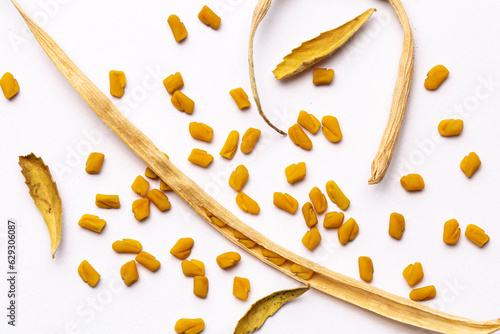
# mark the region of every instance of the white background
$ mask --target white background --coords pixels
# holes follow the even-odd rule
[[[298,254],[344,274],[358,279],[357,257],[370,255],[375,265],[373,285],[404,297],[411,292],[400,272],[414,261],[422,262],[426,278],[417,286],[436,285],[437,297],[425,304],[453,314],[481,320],[498,318],[500,305],[498,275],[500,227],[498,221],[499,143],[500,66],[498,1],[404,1],[415,38],[415,72],[407,116],[391,167],[381,185],[367,186],[371,164],[388,118],[403,38],[402,30],[390,5],[386,1],[296,0],[275,0],[255,39],[256,74],[264,110],[277,126],[285,130],[294,123],[300,110],[307,110],[319,118],[331,114],[338,118],[345,138],[338,144],[329,143],[320,132],[311,138],[315,148],[306,152],[271,130],[258,115],[254,102],[248,111],[239,111],[227,92],[240,85],[250,94],[247,63],[247,42],[252,11],[257,1],[228,0],[110,1],[43,0],[19,2],[34,17],[96,85],[109,95],[108,71],[112,69],[125,71],[128,83],[122,99],[111,98],[122,112],[170,156],[171,161],[236,215],[274,241]],[[9,101],[0,96],[0,148],[1,152],[0,195],[0,269],[6,273],[6,220],[13,217],[18,223],[18,316],[15,330],[6,325],[7,283],[0,279],[0,333],[172,333],[176,319],[202,317],[206,323],[205,333],[231,333],[237,321],[254,301],[274,291],[299,286],[297,282],[258,261],[219,235],[173,193],[168,194],[173,208],[164,214],[152,207],[149,219],[139,223],[133,217],[130,204],[139,197],[129,189],[135,177],[144,172],[145,165],[109,131],[57,70],[42,51],[9,1],[0,3],[0,74],[11,71],[20,83],[20,95]],[[286,306],[266,322],[259,333],[427,333],[392,321],[312,290]],[[313,186],[323,187],[329,179],[335,180],[353,202],[345,215],[356,219],[361,230],[354,242],[341,247],[335,230],[320,229],[323,242],[311,253],[300,242],[307,229],[299,209],[293,216],[272,206],[273,191],[289,192],[304,205]],[[364,28],[346,46],[318,66],[335,69],[335,78],[331,86],[314,87],[311,69],[290,80],[278,82],[271,72],[287,53],[302,42],[350,20],[370,7],[378,8]],[[63,201],[63,236],[55,259],[50,258],[50,244],[46,226],[28,194],[17,158],[32,152],[42,157],[50,167]],[[121,238],[134,238],[161,261],[162,267],[154,274],[139,265],[140,280],[126,288],[119,277],[120,266],[134,257],[113,252],[110,244]],[[180,261],[168,253],[179,237],[193,236],[195,243],[191,257],[204,261],[211,286],[205,301],[192,295],[192,279],[182,276]],[[262,212],[256,217],[244,213],[235,205],[235,191],[226,183],[230,172],[241,163],[249,169],[250,177],[244,191],[259,202]],[[218,155],[229,131],[238,130],[241,136],[250,125],[264,131],[254,151],[249,156],[238,151],[231,162]],[[177,111],[160,81],[178,70],[186,81],[183,91],[197,103],[192,116]],[[422,86],[428,70],[435,65],[444,64],[452,74],[437,91],[429,92]],[[439,120],[458,117],[465,121],[464,131],[457,139],[436,136]],[[80,280],[76,267],[85,258],[101,273],[101,280],[94,290]],[[410,194],[401,187],[398,178],[410,172],[420,173],[427,182],[424,192]],[[484,228],[492,239],[482,250],[464,237],[465,227],[472,222]],[[442,225],[455,217],[462,228],[461,240],[453,248],[442,243]],[[211,144],[191,139],[188,124],[193,121],[208,123],[216,131]],[[108,222],[100,236],[76,225],[84,213],[97,214]],[[390,212],[403,213],[407,228],[401,241],[393,240],[387,233]],[[293,186],[286,183],[284,167],[302,161],[307,163],[307,178]],[[170,14],[177,14],[188,28],[188,39],[176,44],[166,21]],[[470,180],[458,168],[462,158],[474,150],[484,163]],[[222,17],[221,28],[216,31],[202,24],[196,16],[205,3]],[[90,151],[104,152],[106,158],[100,175],[87,175],[83,167]],[[119,194],[123,208],[117,210],[98,209],[94,204],[95,193]],[[207,170],[191,164],[186,158],[194,147],[208,150],[215,158]],[[232,296],[233,276],[249,277],[252,289],[246,303]],[[215,256],[227,251],[239,251],[243,258],[236,267],[225,271],[216,266]],[[339,210],[330,201],[328,211]]]

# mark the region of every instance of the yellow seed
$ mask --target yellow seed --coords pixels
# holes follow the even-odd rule
[[[297,164],[292,164],[285,168],[285,173],[287,180],[288,184],[292,184],[306,177],[306,166],[305,162],[300,162]]]
[[[474,242],[477,246],[482,247],[488,242],[490,238],[489,237],[482,228],[479,227],[473,224],[469,224],[466,229],[465,234],[465,235],[470,241]]]
[[[168,184],[166,184],[162,179],[160,182],[160,190],[164,192],[171,191],[172,191],[172,190]]]
[[[111,70],[109,73],[110,89],[110,93],[111,95],[119,98],[123,96],[124,92],[124,88],[126,85],[126,77],[124,72],[122,71],[117,71]]]
[[[231,174],[229,178],[229,185],[235,190],[239,192],[241,191],[243,187],[246,183],[248,179],[249,175],[247,168],[243,165],[239,165]]]
[[[136,261],[151,271],[156,271],[160,266],[160,262],[152,255],[146,252],[142,251],[135,258]]]
[[[214,159],[212,155],[203,150],[194,148],[188,158],[188,162],[189,161],[194,164],[198,165],[202,167],[207,167],[213,160]]]
[[[405,229],[405,221],[404,216],[398,213],[394,212],[390,214],[389,229],[389,235],[394,238],[399,240],[402,236]]]
[[[234,279],[233,284],[233,295],[238,298],[242,300],[246,300],[248,298],[248,294],[250,291],[250,283],[248,279],[247,278],[237,277],[237,275]]]
[[[100,278],[100,274],[85,260],[83,260],[79,266],[78,269],[78,273],[84,282],[86,282],[89,286],[94,287],[95,287],[98,282]]]
[[[286,262],[286,259],[282,257],[276,253],[268,250],[266,249],[262,249],[262,255],[268,259],[266,260],[268,260],[278,266],[280,266]]]
[[[82,227],[95,232],[100,233],[106,224],[105,220],[101,219],[97,216],[96,215],[84,214],[81,218],[78,223],[78,225]]]
[[[413,289],[410,293],[410,299],[414,301],[424,301],[432,299],[436,296],[436,290],[434,286],[428,286],[420,288],[416,289]]]
[[[198,15],[198,18],[205,24],[216,30],[219,28],[221,21],[220,17],[215,14],[210,8],[205,5],[201,10]]]
[[[453,245],[457,243],[460,237],[461,228],[460,230],[459,226],[459,222],[455,219],[451,219],[444,223],[443,240],[446,244]]]
[[[457,136],[462,133],[463,127],[463,120],[457,119],[446,119],[442,121],[441,121],[438,126],[438,130],[441,136],[447,137],[452,136]]]
[[[193,280],[193,294],[200,298],[206,298],[206,297],[208,293],[209,282],[207,277],[203,276],[195,276]]]
[[[248,248],[252,248],[256,246],[256,244],[255,242],[251,240],[243,234],[238,231],[234,230],[233,233],[234,237],[242,244],[246,247]]]
[[[335,228],[339,228],[342,226],[344,219],[344,213],[340,212],[329,212],[325,214],[323,223],[323,227],[327,229]]]
[[[118,195],[109,195],[97,194],[95,203],[98,207],[107,209],[114,208],[120,208],[120,204],[119,197]]]
[[[163,83],[168,93],[171,94],[180,89],[184,86],[184,84],[182,76],[180,72],[173,73],[175,74],[170,75],[163,80]]]
[[[19,88],[18,81],[14,78],[12,74],[8,72],[6,72],[2,77],[0,80],[0,86],[2,90],[4,95],[7,99],[11,99],[13,97],[19,92]]]
[[[147,195],[147,197],[158,209],[159,210],[163,212],[168,210],[171,208],[171,204],[169,201],[167,196],[159,190],[157,189],[152,189]]]
[[[171,29],[173,34],[176,41],[177,42],[179,42],[186,38],[188,34],[186,29],[183,23],[182,23],[177,15],[170,15],[167,21]]]
[[[237,105],[237,107],[241,110],[246,109],[250,107],[250,102],[247,95],[244,90],[240,87],[232,90],[229,93]]]
[[[217,256],[216,261],[219,266],[223,269],[231,267],[235,265],[241,260],[241,256],[236,252],[227,252]]]
[[[358,264],[360,276],[361,279],[367,282],[371,282],[373,278],[373,271],[374,273],[373,264],[371,258],[364,256],[360,256],[358,259]]]
[[[467,177],[472,177],[472,176],[477,170],[480,166],[481,162],[479,158],[475,152],[471,152],[468,156],[464,157],[460,164],[460,167]]]
[[[120,240],[116,241],[112,244],[112,248],[115,252],[120,253],[133,253],[137,254],[141,252],[142,251],[142,247],[141,243],[133,239],[124,239]]]
[[[92,153],[91,152],[87,160],[85,170],[88,174],[96,174],[100,172],[103,162],[105,156],[101,153],[95,152]]]
[[[424,85],[426,89],[430,90],[434,90],[438,88],[448,76],[449,75],[449,71],[448,70],[445,66],[441,65],[436,65],[427,73],[427,77],[425,80]]]
[[[273,201],[274,205],[281,209],[290,213],[293,214],[295,213],[298,207],[298,201],[290,195],[286,193],[276,192],[275,192],[273,196]]]
[[[149,187],[149,182],[140,175],[136,177],[136,178],[132,184],[131,187],[134,192],[142,197],[144,197],[147,195]]]
[[[350,205],[350,201],[345,195],[335,182],[331,180],[327,182],[326,186],[326,190],[327,194],[331,201],[337,205],[340,209],[345,211]]]
[[[133,260],[124,264],[121,268],[120,272],[121,276],[124,281],[125,285],[129,286],[136,282],[137,281],[139,277],[137,269],[136,262]]]
[[[255,145],[261,134],[261,130],[253,128],[249,128],[244,134],[242,138],[242,142],[241,143],[240,148],[243,153],[248,154],[252,151]]]
[[[204,276],[205,274],[205,270],[204,263],[198,260],[193,259],[191,260],[186,260],[182,261],[181,265],[183,273],[186,276],[192,276],[190,277],[199,276]]]
[[[246,212],[257,215],[260,211],[260,208],[257,202],[255,201],[243,192],[239,192],[236,197],[236,202],[239,207],[245,212]]]
[[[338,237],[341,244],[344,245],[348,243],[346,242],[353,241],[354,239],[357,235],[359,231],[359,227],[356,221],[352,218],[349,218],[338,230]]]
[[[195,105],[194,101],[190,99],[190,98],[180,91],[176,90],[173,94],[171,98],[171,102],[174,106],[174,107],[180,111],[183,111],[188,114],[192,114],[194,110]]]
[[[321,68],[317,68],[313,70],[313,84],[316,85],[326,85],[330,84],[333,80],[334,74],[334,70],[332,69]]]
[[[318,223],[318,221],[316,213],[313,208],[312,204],[310,202],[306,202],[302,207],[302,212],[307,226],[310,228],[314,226]]]
[[[412,287],[423,279],[424,275],[422,266],[420,262],[416,262],[413,264],[411,264],[406,267],[403,271],[403,275],[407,282],[410,287]]]
[[[147,198],[136,199],[132,204],[132,211],[134,214],[135,220],[140,221],[148,217],[150,213],[150,200]]]
[[[314,187],[309,193],[309,197],[317,213],[320,214],[326,210],[328,206],[328,204],[325,196],[318,187]]]
[[[233,158],[238,146],[239,138],[239,133],[234,130],[230,132],[226,141],[220,152],[221,156],[228,159],[232,159]]]
[[[176,323],[174,329],[176,333],[183,334],[195,334],[199,333],[204,329],[205,325],[204,321],[200,318],[196,319],[188,319],[182,318],[184,319],[179,319]]]
[[[203,123],[193,122],[192,121],[189,125],[189,131],[192,137],[195,139],[207,142],[211,142],[213,138],[213,133],[214,133],[213,129],[209,126]]]
[[[214,216],[213,215],[210,211],[206,210],[205,211],[207,215],[213,223],[217,226],[221,228],[225,226],[227,225],[218,218]]]
[[[311,141],[307,135],[297,123],[293,125],[288,129],[288,134],[293,143],[303,149],[308,150],[312,149],[312,145],[313,146]]]
[[[296,274],[299,277],[305,280],[309,280],[314,274],[314,271],[305,267],[301,265],[297,264],[293,263],[290,268],[291,272]]]
[[[401,177],[400,182],[404,189],[408,191],[419,191],[425,188],[425,184],[423,179],[421,175],[417,174],[408,174],[408,175]]]
[[[187,258],[190,254],[192,248],[194,244],[194,240],[189,237],[185,237],[187,238],[180,238],[172,248],[170,251],[170,255],[171,254],[177,258],[183,260]]]
[[[320,121],[313,115],[303,110],[302,109],[299,113],[297,121],[298,124],[310,132],[310,133],[315,134],[317,133],[321,125]]]
[[[148,167],[146,167],[145,172],[145,176],[150,179],[157,180],[158,178],[158,176]]]
[[[321,240],[321,236],[317,227],[314,227],[310,229],[312,230],[306,232],[302,239],[302,243],[311,251],[319,244]]]
[[[325,136],[330,142],[335,143],[339,142],[343,137],[337,118],[332,116],[324,116],[322,119],[322,125],[323,123],[322,131]]]

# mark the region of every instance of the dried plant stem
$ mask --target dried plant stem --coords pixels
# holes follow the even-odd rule
[[[251,26],[248,51],[249,70],[250,80],[252,91],[257,108],[259,113],[268,125],[282,135],[286,135],[286,133],[278,128],[267,118],[262,109],[260,98],[258,93],[256,81],[255,76],[253,56],[253,51],[254,37],[257,29],[260,23],[263,19],[267,13],[271,5],[272,0],[259,0],[254,11]]]
[[[263,262],[291,277],[320,291],[394,320],[443,333],[490,333],[500,329],[500,320],[494,320],[483,322],[475,321],[447,314],[412,301],[389,293],[375,287],[332,271],[318,264],[297,255],[283,248],[248,226],[212,198],[195,183],[174,166],[152,142],[120,113],[112,103],[76,66],[58,46],[19,6],[15,0],[11,0],[19,11],[44,50],[58,68],[94,111],[119,138],[136,154],[189,205],[203,218],[228,239]],[[291,272],[290,268],[293,263],[299,264],[314,271],[314,275],[306,282]],[[264,249],[274,252],[285,258],[286,262],[280,266],[275,265],[261,254]],[[238,231],[256,243],[255,247],[249,248],[243,245],[234,235],[234,231]],[[215,218],[227,225],[218,227]]]
[[[388,169],[394,153],[401,130],[405,115],[409,97],[413,73],[414,63],[414,48],[413,37],[409,21],[402,4],[399,0],[389,0],[397,15],[400,21],[404,31],[404,35],[403,48],[399,64],[399,70],[391,108],[390,116],[384,133],[377,153],[372,164],[371,171],[371,177],[368,182],[371,185],[380,183],[384,177]]]

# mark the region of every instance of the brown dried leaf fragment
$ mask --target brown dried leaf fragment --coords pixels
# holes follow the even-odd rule
[[[278,80],[296,75],[317,63],[327,57],[331,55],[351,38],[366,22],[376,10],[372,8],[366,11],[352,20],[339,27],[329,31],[322,33],[317,37],[305,42],[300,46],[292,50],[290,54],[284,57],[283,62],[279,63],[273,72]]]
[[[60,243],[62,226],[62,208],[61,201],[56,184],[53,180],[48,166],[44,164],[43,160],[32,153],[28,155],[19,157],[19,164],[22,169],[21,171],[25,178],[30,194],[33,199],[35,204],[42,214],[44,220],[48,228],[51,241],[51,252],[53,259]]]
[[[251,333],[258,329],[263,325],[267,318],[273,315],[287,302],[300,296],[304,293],[309,290],[309,286],[303,286],[298,288],[278,291],[271,294],[255,302],[238,322],[235,329],[234,334],[244,334]]]

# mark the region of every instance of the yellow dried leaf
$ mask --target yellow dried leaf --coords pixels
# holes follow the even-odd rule
[[[26,184],[29,188],[29,192],[35,204],[42,214],[44,220],[48,228],[51,241],[51,252],[53,259],[61,240],[62,218],[62,208],[61,201],[56,184],[53,180],[48,167],[44,163],[42,159],[37,157],[32,153],[28,155],[19,157],[19,164],[22,169],[22,173],[26,180]]]
[[[284,61],[279,64],[273,72],[278,80],[292,76],[301,72],[334,53],[339,48],[351,38],[364,24],[376,10],[372,8],[350,21],[339,27],[329,31],[322,33],[317,37],[305,42],[300,46],[296,48],[288,55],[284,57]]]
[[[258,329],[263,325],[267,318],[271,316],[287,302],[300,296],[304,293],[309,290],[309,286],[303,286],[298,288],[278,291],[271,294],[255,302],[238,322],[234,331],[234,334],[244,334],[251,333]]]

